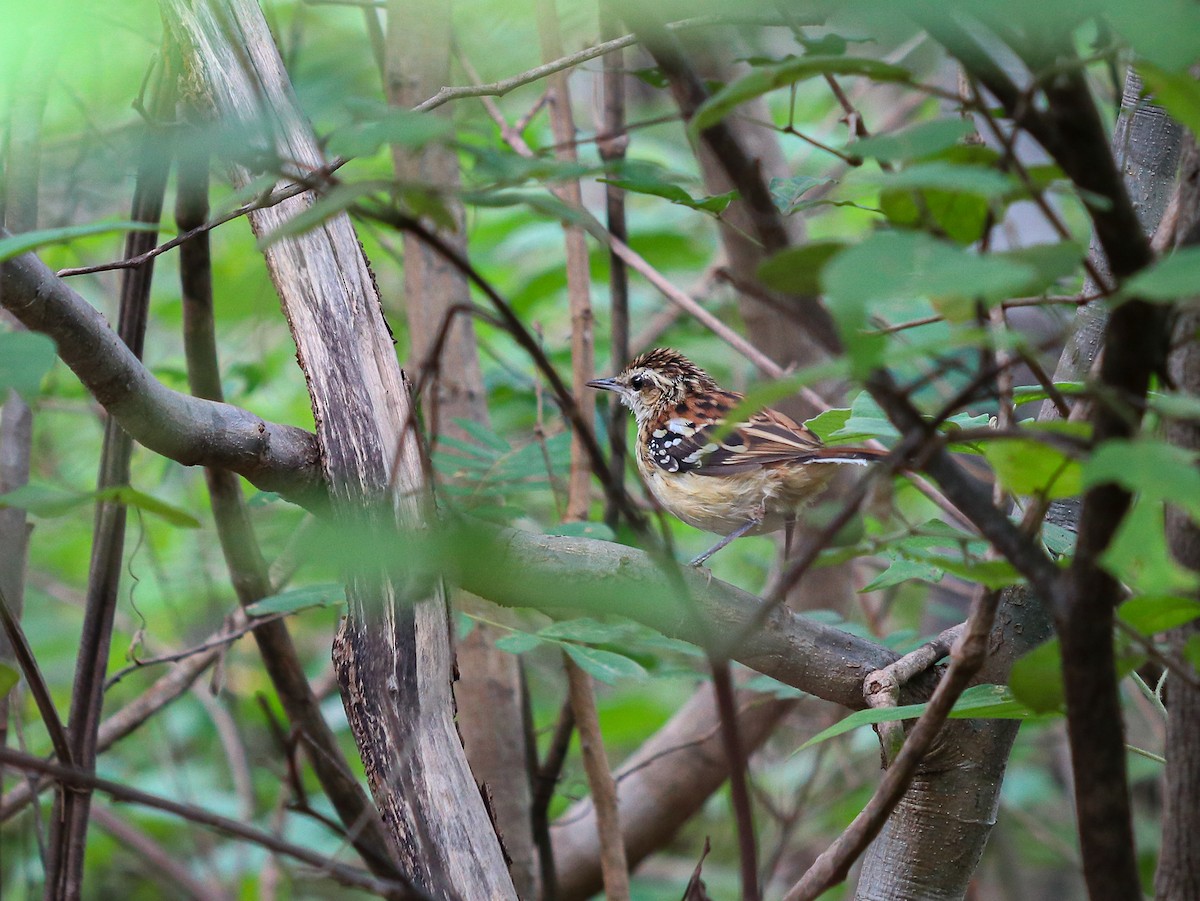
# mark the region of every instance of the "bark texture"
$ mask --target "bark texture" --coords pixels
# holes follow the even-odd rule
[[[510,862],[510,870],[518,896],[530,898],[538,896],[538,868],[530,815],[532,796],[527,764],[529,750],[522,708],[523,678],[520,657],[495,648],[501,630],[479,621],[466,638],[456,644],[458,678],[454,688],[459,728],[473,775],[489,799],[492,816]],[[466,276],[421,239],[407,231],[404,235],[405,308],[411,341],[410,360],[432,379],[423,399],[431,441],[441,434],[467,438],[457,419],[488,425],[489,417],[472,316],[461,312],[472,305]],[[390,104],[408,110],[450,82],[451,4],[431,4],[417,0],[391,0],[388,5],[386,41],[386,87]],[[397,144],[392,151],[395,169],[400,181],[436,190],[457,224],[452,232],[427,223],[445,243],[466,256],[463,208],[453,193],[461,181],[456,149],[436,142],[415,153]],[[485,610],[479,599],[460,591],[453,594],[453,605],[469,613]],[[449,115],[450,107],[426,115]]]
[[[1159,863],[1155,881],[1155,895],[1162,901],[1180,901],[1200,897],[1200,717],[1200,690],[1173,676],[1168,676],[1168,715],[1162,817],[1163,829]],[[1200,150],[1192,136],[1183,155],[1179,196],[1179,243],[1191,246],[1200,244]],[[1193,309],[1182,314],[1174,332],[1182,346],[1172,360],[1171,373],[1178,388],[1192,395],[1200,393],[1200,347],[1196,340],[1200,317]],[[1167,534],[1172,555],[1184,566],[1200,572],[1200,529],[1185,513],[1169,507],[1167,515]],[[1193,421],[1180,420],[1172,423],[1167,433],[1170,442],[1194,451],[1200,450],[1200,425]],[[1188,643],[1200,640],[1200,621],[1195,620],[1170,632],[1170,651],[1181,661]]]
[[[445,596],[439,588],[428,597],[413,596],[400,577],[366,560],[348,565],[349,613],[336,640],[334,654],[346,710],[400,866],[426,888],[453,898],[515,898],[513,886],[454,727],[450,682],[451,660]],[[297,344],[298,356],[308,383],[335,518],[344,523],[417,525],[424,520],[424,475],[420,445],[409,414],[411,402],[381,312],[377,290],[348,217],[338,216],[302,235],[282,239],[267,247],[267,262]],[[248,0],[163,0],[170,33],[186,53],[189,89],[224,123],[245,127],[280,159],[314,170],[324,164],[310,129],[297,110],[282,64],[259,7]],[[312,203],[302,195],[251,215],[256,234],[269,235]],[[234,166],[234,182],[245,183],[251,174]]]

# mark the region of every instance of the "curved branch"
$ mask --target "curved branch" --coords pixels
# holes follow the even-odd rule
[[[185,465],[203,465],[224,468],[240,474],[261,489],[277,492],[308,507],[323,503],[325,493],[315,437],[303,429],[268,422],[238,407],[191,397],[164,387],[120,340],[101,314],[30,252],[0,264],[0,304],[26,327],[54,339],[59,355],[95,398],[133,438],[149,449]]]

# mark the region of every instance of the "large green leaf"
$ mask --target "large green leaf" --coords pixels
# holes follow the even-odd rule
[[[783,250],[766,259],[759,267],[758,276],[764,284],[782,292],[799,296],[812,296],[820,293],[820,277],[823,267],[848,245],[843,241],[829,240],[811,242],[804,245]]]
[[[126,485],[109,488],[95,492],[93,496],[99,500],[111,500],[157,516],[176,526],[190,529],[199,528],[201,524],[194,516],[178,507]]]
[[[1200,471],[1195,454],[1184,449],[1158,440],[1143,438],[1135,440],[1112,440],[1104,442],[1084,465],[1083,482],[1087,488],[1111,482],[1151,499],[1169,502],[1184,509],[1195,518],[1200,519]]]
[[[26,331],[0,332],[0,402],[6,397],[8,389],[14,390],[30,404],[37,397],[42,380],[53,364],[56,353],[55,343],[46,336]]]
[[[717,123],[739,105],[781,87],[785,87],[810,78],[827,74],[836,75],[862,75],[876,81],[893,82],[907,82],[912,76],[908,69],[872,59],[841,56],[804,56],[756,69],[728,84],[699,106],[688,126],[690,136],[695,140],[701,131]]]
[[[1123,602],[1116,613],[1121,620],[1144,634],[1151,635],[1177,627],[1200,617],[1200,602],[1192,598],[1167,595],[1163,596],[1138,595]]]
[[[0,699],[4,698],[18,682],[20,677],[18,671],[12,667],[0,662]]]
[[[599,681],[611,685],[622,679],[633,678],[644,678],[647,674],[645,669],[638,663],[629,657],[604,649],[568,643],[563,646],[574,662]]]
[[[1053,639],[1024,654],[1014,662],[1009,678],[1009,686],[1013,695],[1018,701],[1037,713],[1062,712],[1065,708],[1065,697],[1062,678],[1061,648],[1057,639]],[[1096,653],[1109,652],[1108,648],[1101,648]]]
[[[1200,136],[1200,83],[1188,70],[1169,71],[1142,60],[1136,65],[1147,88],[1153,93],[1154,102],[1168,111],[1172,117],[1190,129],[1194,135]]]

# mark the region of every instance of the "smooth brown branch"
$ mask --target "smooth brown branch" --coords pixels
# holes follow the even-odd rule
[[[845,879],[850,867],[875,837],[909,786],[922,760],[940,731],[956,701],[985,661],[989,637],[1001,595],[999,591],[980,592],[973,604],[964,632],[955,643],[949,668],[930,699],[927,708],[910,731],[900,750],[871,799],[846,830],[814,863],[795,886],[785,894],[783,901],[810,901]]]

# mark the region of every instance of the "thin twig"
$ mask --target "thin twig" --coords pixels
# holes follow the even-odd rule
[[[67,733],[55,707],[50,691],[24,632],[12,611],[0,586],[0,619],[13,653],[40,714],[56,754],[69,764],[73,759]]]
[[[249,842],[295,859],[314,868],[340,884],[365,890],[381,897],[398,901],[436,901],[433,897],[409,881],[380,879],[348,865],[324,856],[233,819],[218,815],[195,806],[174,801],[80,770],[6,748],[0,748],[0,759],[5,765],[47,775],[62,783],[76,788],[102,792],[117,801],[132,803],[166,812],[238,839]]]
[[[738,842],[742,900],[747,901],[759,901],[761,894],[759,886],[757,854],[753,815],[747,785],[747,763],[738,727],[738,715],[729,660],[717,658],[710,660],[722,741],[728,765],[731,799],[734,812]]]

